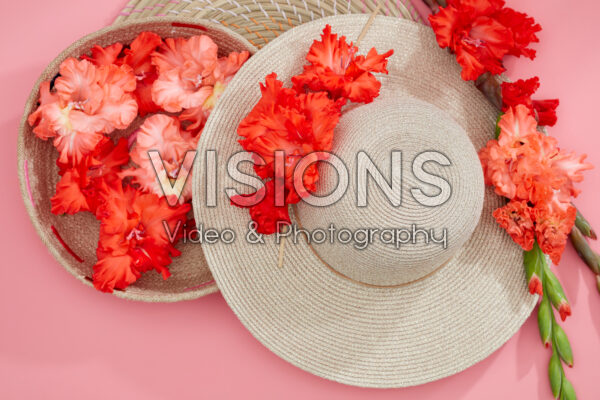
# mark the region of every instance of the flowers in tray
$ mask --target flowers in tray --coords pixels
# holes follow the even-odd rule
[[[57,162],[60,177],[51,204],[53,214],[93,213],[100,223],[100,234],[92,279],[96,289],[111,292],[115,289],[124,289],[139,278],[143,272],[154,270],[162,274],[164,280],[170,276],[168,266],[180,253],[174,246],[178,238],[167,238],[165,223],[173,231],[177,224],[186,223],[190,209],[191,190],[189,176],[179,196],[165,196],[164,188],[172,187],[183,166],[191,170],[191,163],[183,163],[187,152],[195,149],[206,120],[229,82],[249,56],[248,52],[233,52],[223,57],[218,56],[218,45],[207,35],[163,39],[153,32],[142,32],[128,45],[115,43],[105,47],[94,46],[88,55],[64,60],[55,79],[43,82],[40,87],[39,107],[27,118],[34,132],[40,139],[52,141],[58,152]],[[158,163],[151,159],[151,151],[159,152]]]
[[[238,134],[242,137],[239,141],[243,148],[261,160],[253,164],[256,174],[265,181],[265,185],[254,194],[231,197],[232,205],[248,208],[258,233],[273,234],[289,222],[288,205],[297,203],[310,192],[314,191],[319,177],[315,156],[315,162],[309,165],[302,176],[302,184],[294,185],[294,170],[301,159],[310,153],[331,151],[334,131],[342,112],[342,108],[347,102],[368,103],[378,96],[381,85],[373,73],[387,73],[387,58],[393,54],[393,49],[379,55],[374,48],[365,55],[357,55],[358,48],[332,32],[328,24],[322,33],[321,40],[314,41],[306,57],[308,63],[300,74],[292,77],[293,88],[285,88],[274,72],[267,76],[261,87],[261,98],[249,114],[243,119],[238,128]],[[276,174],[275,159],[276,151],[283,151],[285,173]],[[275,201],[276,188],[281,183],[285,197],[280,205]],[[304,188],[304,192],[297,192],[296,187]]]

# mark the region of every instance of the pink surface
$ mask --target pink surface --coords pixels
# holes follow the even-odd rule
[[[535,318],[530,318],[517,335],[485,361],[455,376],[419,387],[394,390],[374,390],[349,387],[317,378],[281,360],[261,345],[246,331],[218,293],[195,301],[173,304],[148,304],[125,301],[96,292],[74,280],[49,254],[35,232],[24,209],[18,187],[16,165],[16,139],[18,122],[31,86],[46,64],[62,49],[81,36],[109,24],[125,4],[123,0],[88,1],[65,0],[42,2],[2,0],[0,36],[2,42],[0,128],[5,141],[0,151],[0,176],[5,185],[1,200],[4,211],[0,239],[3,258],[0,273],[0,399],[60,399],[141,398],[145,399],[238,398],[336,399],[371,398],[468,399],[551,398],[545,370],[550,353],[540,345]],[[558,1],[509,0],[509,5],[534,15],[544,28],[536,62],[510,62],[512,78],[541,76],[541,97],[560,97],[559,124],[551,131],[565,147],[589,154],[590,161],[600,168],[597,95],[600,90],[597,13],[600,6],[593,0],[573,2]],[[566,371],[582,400],[598,398],[600,343],[600,297],[594,286],[592,274],[569,247],[557,272],[573,305],[573,315],[564,325],[573,345],[576,367]],[[577,204],[600,230],[599,198],[600,169],[587,174]]]

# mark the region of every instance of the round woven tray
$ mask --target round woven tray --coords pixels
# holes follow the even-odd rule
[[[127,21],[101,30],[85,37],[72,44],[48,65],[36,83],[27,102],[19,130],[18,147],[19,179],[26,208],[39,235],[55,258],[76,278],[91,286],[93,267],[97,260],[96,251],[99,234],[99,224],[92,213],[82,212],[74,215],[60,216],[52,214],[50,198],[54,195],[59,176],[56,162],[58,154],[51,141],[44,141],[36,137],[26,119],[37,106],[40,85],[43,81],[52,80],[57,74],[61,63],[68,57],[78,57],[89,52],[93,45],[107,46],[116,42],[128,44],[142,31],[152,31],[163,37],[186,37],[201,34],[209,35],[219,47],[220,57],[234,51],[248,50],[252,55],[257,49],[241,36],[219,24],[199,19],[192,19],[175,16],[170,18],[152,17]],[[125,290],[115,290],[114,294],[122,298],[152,302],[170,302],[197,298],[218,290],[207,265],[200,245],[192,243],[180,243],[177,247],[183,254],[175,258],[169,267],[172,275],[164,281],[159,273],[148,272]],[[138,117],[127,130],[114,132],[112,138],[127,136],[141,124],[143,119]]]

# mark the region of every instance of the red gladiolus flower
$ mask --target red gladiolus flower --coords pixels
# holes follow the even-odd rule
[[[537,116],[538,121],[541,126],[554,126],[557,121],[556,109],[559,104],[559,99],[550,99],[548,100],[533,100],[532,104]]]
[[[165,199],[150,193],[144,194],[130,186],[123,187],[118,181],[115,185],[105,185],[102,195],[104,200],[96,213],[101,222],[100,237],[97,251],[98,261],[94,268],[93,279],[95,287],[101,291],[112,292],[115,288],[124,289],[138,278],[144,272],[155,269],[166,279],[171,275],[167,267],[171,262],[171,257],[180,255],[179,251],[172,245],[180,237],[182,230],[177,227],[186,223],[186,215],[191,208],[188,203],[174,207],[169,207]],[[167,227],[170,233],[177,232],[174,238],[169,238]]]
[[[162,43],[162,39],[157,34],[150,32],[142,32],[137,37],[124,52],[125,53],[122,62],[132,67],[137,80],[137,84],[136,89],[133,94],[138,104],[139,112],[140,116],[145,116],[146,114],[160,111],[160,107],[153,102],[152,97],[152,86],[158,75],[156,68],[151,61],[151,55]]]
[[[540,126],[554,126],[557,120],[556,109],[559,104],[559,99],[541,100],[532,100],[531,97],[539,87],[539,77],[535,77],[525,80],[520,80],[513,82],[502,82],[502,97],[503,105],[502,110],[505,111],[520,104],[525,105],[537,119]]]
[[[514,46],[510,50],[508,54],[518,57],[523,56],[531,59],[535,59],[536,51],[527,47],[532,43],[539,42],[536,32],[541,31],[541,26],[536,23],[534,19],[526,14],[516,11],[510,8],[504,7],[491,16],[512,32]]]
[[[290,219],[287,204],[280,206],[276,206],[275,197],[276,194],[275,189],[274,180],[269,180],[263,187],[256,192],[248,195],[239,195],[231,198],[231,204],[241,208],[248,208],[250,213],[251,218],[255,223],[255,229],[257,233],[265,234],[269,235],[277,232],[285,225],[290,224]],[[254,204],[261,198],[263,198],[256,204]]]
[[[536,34],[542,28],[531,18],[504,6],[504,0],[450,0],[446,8],[440,8],[440,13],[428,17],[440,47],[449,48],[456,53],[457,60],[463,69],[461,75],[464,80],[475,80],[486,71],[496,75],[505,71],[501,61],[505,55],[524,56],[534,59],[535,51],[527,47],[530,43],[539,41]]]
[[[331,26],[327,25],[324,30],[320,41],[314,41],[308,53],[306,58],[310,65],[305,65],[303,73],[292,78],[295,89],[300,93],[304,92],[305,87],[313,91],[327,91],[334,100],[344,98],[353,102],[368,103],[378,96],[381,84],[372,73],[387,73],[387,58],[393,54],[393,49],[381,55],[373,48],[364,56],[356,56],[358,48],[351,43],[347,43],[344,35],[338,39],[337,34],[331,34]]]
[[[115,146],[111,140],[104,137],[91,154],[85,157],[79,164],[73,165],[58,163],[60,170],[61,179],[57,184],[55,195],[51,198],[52,214],[74,214],[81,211],[90,211],[94,214],[101,200],[98,191],[104,181],[111,182],[118,179],[118,174],[122,166],[128,163],[129,159],[127,140],[122,137]]]
[[[295,168],[302,157],[316,151],[330,151],[332,147],[333,131],[340,117],[343,100],[333,101],[323,92],[304,94],[299,94],[292,89],[284,88],[274,73],[266,77],[265,84],[261,86],[262,97],[254,108],[239,125],[238,134],[244,138],[238,141],[246,151],[252,152],[261,157],[265,164],[256,163],[255,170],[259,177],[266,179],[275,177],[275,151],[284,151],[286,202],[291,203],[298,202],[302,194],[295,192],[293,178]],[[315,184],[318,179],[316,162],[308,167],[302,179],[307,190],[312,191],[316,189]]]

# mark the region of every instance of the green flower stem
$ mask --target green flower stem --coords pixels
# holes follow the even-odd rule
[[[548,376],[551,390],[555,399],[570,400],[576,400],[576,395],[573,387],[566,377],[562,363],[573,366],[573,355],[571,346],[566,334],[556,319],[552,307],[553,306],[558,310],[561,304],[568,304],[564,291],[557,278],[551,270],[544,255],[536,242],[533,249],[524,253],[524,262],[526,271],[539,271],[543,289],[543,294],[538,309],[538,325],[541,341],[547,347],[552,344],[552,354],[548,366]]]
[[[549,362],[548,372],[551,390],[555,399],[568,400],[576,400],[576,393],[571,383],[566,377],[561,360],[564,360],[561,351],[560,338],[554,336],[553,340],[552,355]],[[553,314],[552,315],[553,332],[557,327],[564,333],[558,324]],[[566,335],[564,337],[566,340]]]

